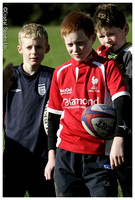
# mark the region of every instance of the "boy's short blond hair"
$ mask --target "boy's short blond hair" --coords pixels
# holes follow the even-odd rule
[[[22,41],[22,38],[30,38],[34,39],[39,38],[43,38],[48,45],[48,34],[46,30],[39,24],[33,23],[28,24],[24,25],[22,29],[19,31],[18,38],[19,45],[21,45]]]
[[[92,19],[89,14],[79,11],[74,11],[70,13],[64,18],[64,19],[61,26],[61,34],[62,38],[68,34],[70,34],[72,32],[76,32],[81,29],[82,29],[88,38],[90,38],[94,33],[94,24]]]
[[[115,27],[123,29],[124,25],[125,25],[126,21],[124,14],[117,5],[113,4],[102,4],[98,6],[95,13],[93,17],[95,27],[95,31],[97,32],[101,30],[104,27]]]

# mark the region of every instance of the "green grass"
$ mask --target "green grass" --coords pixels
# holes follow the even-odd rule
[[[123,197],[122,190],[120,185],[118,181],[118,197]]]
[[[45,58],[42,63],[43,65],[47,65],[55,68],[67,61],[68,61],[70,57],[69,56],[66,50],[64,43],[61,38],[60,33],[60,27],[58,26],[46,26],[46,29],[48,33],[49,37],[50,51],[49,53],[45,55]],[[22,61],[22,56],[18,53],[17,49],[18,41],[18,33],[21,28],[19,27],[8,27],[7,36],[7,41],[6,41],[8,46],[7,50],[3,51],[3,55],[6,60],[4,66],[10,62],[11,62],[15,65],[19,65]],[[132,23],[129,23],[130,29],[129,33],[127,37],[127,41],[132,41]],[[94,50],[95,49],[99,46],[99,42],[97,38],[93,46]],[[122,197],[122,192],[119,184],[119,197]],[[29,196],[27,192],[25,196],[26,197],[28,197]]]

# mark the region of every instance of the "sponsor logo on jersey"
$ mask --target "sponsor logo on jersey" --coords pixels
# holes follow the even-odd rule
[[[46,90],[45,83],[41,84],[38,84],[38,92],[40,95],[44,95],[46,92]]]
[[[60,89],[60,91],[61,95],[66,94],[71,94],[72,92],[72,87],[70,88]]]
[[[100,103],[99,102],[99,97],[97,97],[97,98],[93,100],[94,99],[89,99],[83,98],[85,99],[77,98],[73,99],[69,98],[70,99],[64,98],[63,101],[65,107],[74,106],[88,106],[96,104]]]

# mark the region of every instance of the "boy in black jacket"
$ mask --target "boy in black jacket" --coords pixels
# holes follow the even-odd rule
[[[19,33],[19,40],[18,51],[23,57],[23,64],[14,67],[14,74],[12,78],[12,85],[7,92],[6,97],[6,106],[5,111],[6,115],[5,119],[6,123],[5,134],[5,146],[3,162],[4,179],[3,180],[3,197],[24,197],[27,190],[30,197],[54,197],[55,195],[53,182],[46,181],[44,175],[44,169],[48,159],[47,154],[47,137],[46,133],[44,129],[43,121],[43,117],[44,109],[46,105],[48,100],[50,87],[52,76],[54,69],[46,66],[42,66],[41,63],[44,58],[44,55],[49,51],[48,36],[47,32],[41,25],[37,24],[26,24]]]
[[[101,4],[103,5],[99,5],[94,15],[94,19],[95,29],[98,38],[101,44],[96,50],[99,55],[105,57],[116,60],[120,67],[127,85],[131,98],[132,96],[132,47],[131,42],[126,42],[126,37],[129,31],[129,26],[126,21],[124,14],[116,5],[112,4]],[[129,128],[127,132],[128,134],[125,135],[124,142],[124,157],[125,161],[124,165],[120,167],[117,171],[117,176],[121,186],[123,192],[123,196],[126,197],[131,197],[132,195],[132,136],[131,132],[132,124],[132,101],[131,104],[126,106],[129,106],[129,118],[130,123],[128,127],[125,127],[125,129]]]

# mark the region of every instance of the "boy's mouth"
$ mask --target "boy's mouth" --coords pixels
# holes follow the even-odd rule
[[[112,44],[108,44],[108,45],[105,46],[107,47],[112,48],[113,45]]]
[[[112,51],[113,49],[115,45],[116,44],[110,44],[106,46],[109,47]]]
[[[37,57],[36,57],[29,58],[33,61],[36,61],[37,59]]]
[[[81,53],[74,53],[73,56],[78,57],[82,56],[81,55]]]

